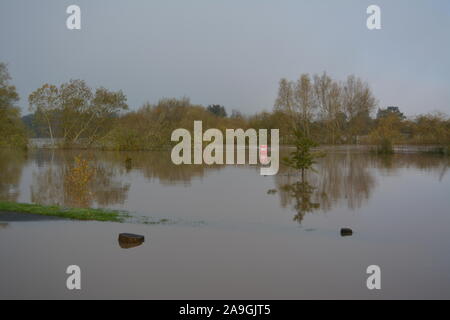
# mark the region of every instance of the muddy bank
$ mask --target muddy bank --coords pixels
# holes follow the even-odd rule
[[[0,221],[6,222],[27,221],[38,221],[59,220],[65,220],[65,219],[58,217],[45,216],[33,214],[26,213],[10,212],[0,211]]]

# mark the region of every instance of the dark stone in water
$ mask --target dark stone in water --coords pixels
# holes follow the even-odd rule
[[[141,245],[145,241],[145,237],[141,235],[132,234],[126,233],[120,233],[119,236],[118,240],[119,242],[119,246],[126,249],[136,247]]]
[[[353,234],[353,233],[352,229],[348,228],[341,228],[341,231],[340,232],[342,237],[348,236],[352,236]]]

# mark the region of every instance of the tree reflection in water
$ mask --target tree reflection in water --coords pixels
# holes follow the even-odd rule
[[[113,152],[91,151],[82,152],[69,150],[38,150],[33,155],[39,168],[33,172],[33,181],[31,187],[31,202],[50,205],[54,204],[63,206],[78,207],[91,207],[95,204],[104,207],[123,204],[128,197],[128,193],[131,186],[132,176],[136,175],[145,177],[148,181],[157,180],[163,185],[177,185],[181,184],[188,187],[193,179],[204,177],[207,171],[216,170],[225,167],[216,165],[211,166],[201,165],[191,165],[177,166],[171,162],[170,152],[159,151],[147,152]],[[87,160],[95,173],[85,188],[74,188],[72,183],[68,183],[68,175],[72,176],[71,171],[74,167],[74,159],[79,156]],[[83,174],[77,174],[75,180],[83,178]]]
[[[123,176],[124,170],[109,162],[101,161],[91,154],[84,155],[88,160],[83,159],[89,164],[85,171],[93,175],[86,181],[80,181],[87,177],[83,172],[74,174],[74,170],[77,165],[73,163],[76,156],[72,153],[59,154],[54,154],[37,171],[33,172],[33,182],[31,186],[31,202],[48,205],[55,205],[84,208],[85,207],[93,207],[95,204],[99,206],[106,206],[124,203],[128,196],[128,192],[130,188],[130,183],[123,182]]]
[[[306,213],[312,213],[318,211],[327,212],[337,205],[344,205],[350,210],[358,210],[368,201],[377,184],[377,177],[381,174],[392,175],[397,174],[398,170],[412,168],[427,172],[427,174],[435,174],[440,181],[444,178],[450,163],[450,158],[417,153],[405,154],[398,154],[383,156],[376,155],[366,152],[329,152],[326,157],[318,160],[314,172],[309,171],[302,182],[300,174],[288,168],[281,166],[279,174],[274,178],[282,208],[291,207],[296,213],[294,220],[301,222]]]
[[[177,185],[189,188],[194,180],[202,179],[212,172],[218,171],[227,166],[215,166],[197,165],[175,166],[170,159],[170,152],[111,152],[95,151],[45,150],[37,149],[26,153],[0,149],[0,200],[31,202],[50,205],[55,204],[63,206],[123,206],[128,198],[131,186],[134,183],[137,191],[139,186],[148,186],[139,179],[165,186]],[[395,154],[388,157],[382,157],[365,152],[353,151],[338,152],[327,151],[327,156],[318,160],[315,166],[316,172],[308,172],[302,182],[301,174],[282,165],[278,174],[274,178],[275,189],[268,192],[278,197],[282,207],[291,208],[295,215],[295,220],[301,222],[307,213],[326,212],[337,206],[346,207],[351,210],[358,210],[368,201],[382,176],[392,176],[409,169],[422,171],[441,180],[447,171],[450,158],[423,154]],[[65,183],[68,170],[73,166],[75,156],[80,155],[87,160],[95,171],[95,175],[86,187],[86,196],[81,200],[67,190]],[[259,176],[259,166],[250,166],[250,170],[255,170],[255,177]],[[149,192],[149,189],[133,192]],[[224,188],[233,186],[231,183]],[[126,165],[130,160],[132,165]],[[256,178],[252,183],[258,183]]]
[[[281,186],[281,191],[287,193],[294,201],[294,208],[297,213],[294,217],[293,220],[301,223],[306,213],[311,213],[316,210],[320,208],[320,203],[311,201],[312,196],[314,192],[315,188],[306,181],[299,181],[294,183]]]
[[[0,149],[0,200],[3,200],[15,202],[18,199],[20,192],[19,186],[22,175],[23,168],[27,160],[27,153],[23,151],[19,150],[9,149]]]
[[[291,207],[296,213],[294,220],[301,223],[306,214],[318,211],[326,212],[330,210],[340,201],[345,201],[347,206],[352,210],[360,208],[364,202],[368,200],[371,192],[376,185],[374,177],[370,170],[371,158],[371,154],[330,153],[323,158],[318,160],[314,171],[309,171],[304,178],[293,170],[285,167],[281,168],[279,175],[275,177],[275,182],[279,191],[280,200],[282,207]]]

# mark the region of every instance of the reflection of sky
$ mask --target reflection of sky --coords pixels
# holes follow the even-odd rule
[[[375,2],[382,7],[382,31],[369,31],[366,27],[366,7],[374,2],[365,0],[277,1],[273,0],[225,1],[196,0],[190,1],[119,1],[115,0],[77,1],[82,10],[82,31],[70,31],[65,28],[66,7],[74,1],[48,1],[3,0],[0,4],[0,60],[8,63],[14,82],[22,97],[20,104],[25,109],[27,95],[45,82],[58,84],[71,78],[85,79],[92,85],[124,90],[133,109],[147,100],[153,102],[162,97],[190,96],[193,103],[209,104],[217,103],[249,113],[272,107],[280,77],[297,78],[300,73],[328,71],[334,78],[343,79],[351,72],[369,81],[382,106],[399,105],[408,115],[436,110],[450,111],[450,36],[450,2],[446,0],[421,1],[401,0],[392,1],[380,0]]]

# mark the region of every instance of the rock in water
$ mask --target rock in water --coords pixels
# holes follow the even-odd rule
[[[126,233],[120,233],[118,239],[120,247],[126,249],[136,247],[141,245],[145,241],[145,237],[141,235],[132,234]]]
[[[341,228],[341,231],[340,232],[342,237],[348,236],[352,236],[353,234],[353,233],[352,229],[348,228]]]

